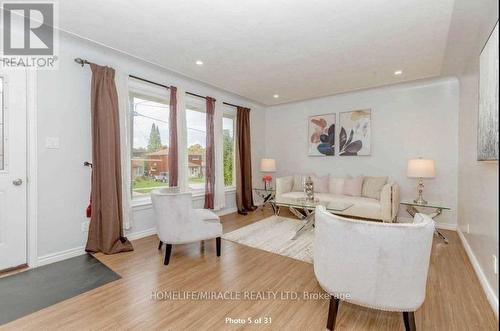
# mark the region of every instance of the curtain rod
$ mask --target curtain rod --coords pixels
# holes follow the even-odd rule
[[[170,89],[170,86],[169,86],[151,81],[137,76],[131,75],[129,75],[129,77],[135,79],[155,85],[161,87],[168,89]],[[83,67],[86,64],[90,64],[90,62],[84,59],[79,58],[75,58],[74,61],[79,64]],[[197,97],[201,98],[206,99],[206,97],[198,94],[186,91],[186,94]],[[225,102],[223,102],[223,104],[229,106],[237,108],[245,108],[231,103]]]

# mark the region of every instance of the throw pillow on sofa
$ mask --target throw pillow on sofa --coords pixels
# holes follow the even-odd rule
[[[344,178],[334,177],[330,176],[329,183],[329,193],[337,195],[341,195],[343,194]]]
[[[295,192],[303,192],[304,190],[305,178],[306,180],[307,175],[294,175],[294,179],[292,191]]]
[[[312,174],[311,178],[314,186],[314,192],[317,193],[329,193],[329,175],[327,175],[320,177]]]
[[[387,177],[364,177],[361,196],[375,199],[380,200],[381,192],[384,186],[387,182]]]
[[[344,181],[343,190],[343,194],[346,195],[350,196],[357,197],[361,196],[363,183],[363,176],[356,176],[358,177],[350,178],[346,178]]]

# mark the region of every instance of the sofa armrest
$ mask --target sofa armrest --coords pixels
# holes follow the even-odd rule
[[[381,192],[381,196],[380,200],[382,211],[382,218],[384,222],[392,222],[396,219],[399,207],[400,200],[399,193],[399,185],[395,183],[387,183],[383,188]]]
[[[282,195],[282,194],[287,193],[292,191],[294,177],[292,176],[288,176],[284,177],[276,178],[276,195],[275,193],[276,198],[277,198]]]

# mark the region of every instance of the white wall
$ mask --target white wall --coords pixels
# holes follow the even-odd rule
[[[143,77],[159,83],[178,86],[196,93],[251,108],[252,130],[257,133],[264,123],[264,113],[260,106],[239,97],[199,82],[180,76],[161,68],[119,53],[107,48],[61,33],[59,61],[59,69],[54,71],[39,71],[37,81],[38,105],[38,252],[38,256],[43,258],[63,251],[79,249],[86,244],[87,233],[82,231],[81,225],[85,220],[85,209],[88,204],[90,188],[90,170],[83,166],[83,162],[91,159],[90,102],[90,89],[91,75],[89,66],[82,68],[74,62],[74,58],[81,57],[99,64],[112,66],[117,70]],[[134,210],[133,226],[128,235],[154,228],[151,206],[142,206]],[[253,136],[254,169],[258,170],[258,160],[263,153],[265,135],[261,132]],[[45,141],[46,137],[60,137],[60,149],[45,149]],[[234,193],[228,193],[226,197],[227,211],[235,207]],[[203,202],[198,199],[194,204],[199,205]]]
[[[470,59],[465,73],[459,78],[460,86],[459,162],[459,193],[458,197],[459,205],[458,224],[472,255],[473,263],[477,263],[476,267],[491,304],[496,307],[496,311],[498,315],[498,290],[499,276],[493,272],[493,254],[498,257],[499,249],[498,239],[499,223],[498,201],[499,197],[499,167],[498,162],[477,162],[477,137],[479,88],[479,56],[481,49],[498,19],[498,1],[490,3],[490,8],[485,8],[481,16],[485,18],[483,25],[478,33],[475,56]],[[471,233],[466,233],[468,227]]]
[[[277,158],[278,175],[313,172],[321,175],[329,173],[337,176],[356,175],[388,176],[400,185],[403,199],[413,199],[416,195],[416,180],[407,178],[406,173],[407,160],[419,156],[434,159],[436,163],[437,178],[425,182],[425,198],[430,201],[442,201],[453,209],[436,219],[439,223],[452,228],[456,225],[457,205],[458,123],[458,108],[459,92],[456,78],[433,81],[419,82],[350,93],[277,106],[269,108],[266,113],[266,156]],[[337,113],[342,112],[368,108],[372,109],[372,156],[360,156],[308,157],[307,152],[307,118],[311,115],[330,113]],[[407,216],[404,210],[400,210],[400,216]],[[338,128],[336,140],[338,142]]]

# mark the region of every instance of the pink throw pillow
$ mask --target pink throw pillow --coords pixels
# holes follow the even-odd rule
[[[315,175],[312,175],[311,178],[313,182],[314,188],[314,192],[317,193],[328,193],[329,191],[329,175],[324,175],[326,176],[319,177]]]
[[[343,190],[343,194],[345,195],[357,197],[361,196],[364,177],[362,176],[356,176],[358,177],[350,178],[346,178],[344,182]]]

